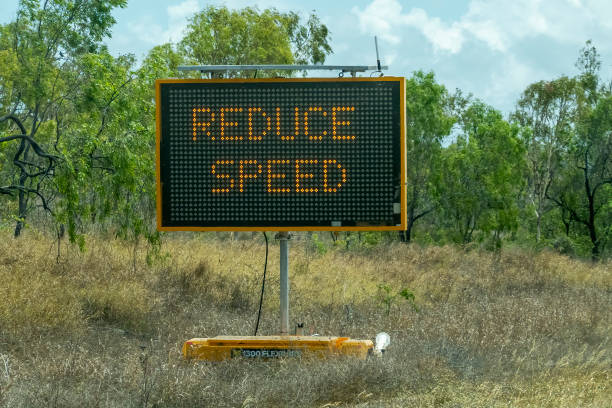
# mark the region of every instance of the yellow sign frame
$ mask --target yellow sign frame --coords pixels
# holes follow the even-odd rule
[[[405,230],[407,226],[407,199],[406,192],[407,176],[406,172],[407,162],[406,154],[405,81],[405,77],[388,77],[366,78],[360,77],[356,78],[273,78],[251,79],[158,79],[155,84],[156,92],[156,188],[157,230],[162,231],[380,231]],[[294,82],[368,82],[387,81],[400,82],[400,126],[402,137],[400,143],[400,152],[401,162],[400,166],[401,178],[400,217],[401,221],[400,225],[378,226],[365,225],[347,226],[266,226],[262,227],[252,226],[192,227],[185,226],[171,227],[162,225],[162,195],[160,153],[161,139],[161,85],[168,83],[185,83],[189,84],[204,83],[213,83]]]

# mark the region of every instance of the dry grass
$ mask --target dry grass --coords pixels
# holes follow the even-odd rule
[[[309,332],[371,339],[381,329],[391,333],[392,347],[382,360],[278,361],[263,363],[232,361],[223,364],[185,363],[179,349],[185,339],[225,334],[252,335],[263,263],[263,243],[260,238],[234,241],[177,233],[163,245],[163,256],[150,265],[146,261],[146,248],[135,248],[114,240],[90,237],[86,253],[62,243],[62,256],[57,263],[55,242],[31,231],[17,241],[0,231],[0,406],[14,407],[85,406],[114,407],[183,407],[349,406],[486,407],[505,406],[528,407],[611,407],[612,331],[612,264],[594,265],[554,254],[509,250],[496,253],[463,250],[453,247],[421,247],[396,244],[385,247],[347,250],[332,247],[324,253],[306,241],[291,242],[291,321],[304,322]],[[278,325],[278,244],[270,247],[269,275],[260,334],[274,334]],[[407,287],[415,294],[418,311],[398,296],[390,300],[389,315],[380,300],[380,283],[390,286],[392,295]]]

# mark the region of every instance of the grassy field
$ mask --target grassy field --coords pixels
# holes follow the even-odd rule
[[[496,253],[450,247],[422,247],[396,244],[371,248],[346,248],[327,243],[294,240],[291,244],[291,323],[305,322],[306,332],[368,339],[383,330],[391,334],[392,344],[383,359],[308,361],[285,360],[262,363],[235,360],[217,364],[183,362],[179,349],[190,337],[209,337],[226,334],[251,335],[254,328],[265,249],[262,238],[230,241],[177,233],[163,243],[162,254],[147,262],[147,248],[100,237],[88,239],[85,253],[63,242],[57,259],[57,242],[30,230],[19,241],[0,231],[0,406],[17,407],[495,407],[611,407],[612,399],[612,263],[592,264],[551,253],[509,249]],[[259,334],[275,334],[278,327],[278,243],[271,241],[267,287]],[[414,304],[397,294],[407,288],[414,294]]]

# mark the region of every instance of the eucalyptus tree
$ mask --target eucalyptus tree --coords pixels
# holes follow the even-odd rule
[[[493,232],[496,243],[500,243],[502,233],[516,229],[518,225],[517,199],[524,173],[523,148],[518,137],[519,128],[506,122],[499,112],[479,101],[468,103],[459,114],[456,141],[443,150],[438,181],[438,196],[441,206],[441,223],[450,227],[452,239],[463,244],[473,240],[475,231],[484,234]]]
[[[546,196],[551,186],[558,178],[563,154],[571,135],[576,108],[576,91],[577,83],[575,79],[564,76],[551,81],[540,81],[529,85],[522,95],[517,105],[517,109],[513,115],[513,119],[521,125],[521,137],[526,149],[527,179],[527,198],[536,220],[536,242],[540,242],[543,216],[556,206]]]
[[[417,71],[406,82],[406,111],[407,133],[406,137],[407,155],[407,229],[399,234],[402,241],[410,242],[413,229],[415,222],[437,209],[437,202],[435,198],[436,180],[436,174],[440,169],[440,162],[442,155],[442,142],[449,134],[455,121],[451,113],[450,98],[446,89],[443,85],[436,83],[434,74]]]
[[[612,93],[610,84],[602,83],[599,72],[601,65],[600,55],[589,40],[581,52],[576,65],[581,72],[576,79],[577,86],[575,100],[576,110],[573,120],[573,130],[561,156],[562,164],[558,180],[551,187],[547,193],[547,197],[568,214],[579,225],[583,227],[591,243],[591,255],[593,260],[600,259],[602,248],[606,245],[612,231],[609,223],[612,218],[612,127]]]
[[[184,37],[179,43],[179,48],[188,63],[203,65],[291,64],[323,63],[332,50],[329,44],[329,31],[313,12],[304,24],[300,15],[294,12],[282,13],[273,8],[261,11],[256,8],[247,7],[239,10],[231,10],[226,7],[208,6],[191,18]],[[235,76],[254,75],[254,73],[237,72],[229,74]],[[278,76],[283,72],[266,72],[258,75]]]
[[[47,211],[53,213],[54,203],[60,195],[56,183],[58,167],[64,163],[60,145],[68,130],[75,126],[73,101],[82,84],[83,78],[77,67],[82,56],[103,50],[102,40],[110,35],[110,28],[115,21],[111,14],[112,8],[125,6],[127,0],[48,0],[41,2],[34,0],[21,0],[17,10],[16,19],[0,29],[0,58],[4,64],[0,74],[0,120],[1,144],[10,144],[3,153],[0,186],[0,194],[17,197],[17,207],[15,236],[19,236],[29,211],[36,206],[41,206]]]

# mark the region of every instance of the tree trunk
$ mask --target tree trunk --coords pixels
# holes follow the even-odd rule
[[[537,212],[537,226],[536,239],[536,243],[539,243],[541,238],[541,216],[539,212]]]
[[[27,212],[27,198],[25,193],[21,188],[18,195],[18,220],[17,220],[14,232],[14,237],[17,238],[19,237],[24,226],[24,222]],[[19,186],[23,188],[27,179],[27,174],[22,170],[19,181]]]
[[[561,219],[564,225],[565,229],[565,233],[568,238],[570,233],[571,222],[572,218],[571,219],[571,214],[569,214],[569,217],[566,222],[566,220],[565,216],[566,212],[566,209],[563,207],[561,207]]]
[[[405,232],[406,238],[405,242],[410,243],[411,241],[411,233],[415,220],[412,216],[408,219],[407,228]]]
[[[14,237],[18,239],[25,224],[25,218],[27,214],[27,195],[24,190],[28,177],[27,172],[22,168],[21,168],[19,180],[18,209],[18,218],[14,232]],[[26,141],[22,139],[17,153],[13,161],[20,160],[19,157],[23,153],[23,160],[27,161],[30,145],[26,145]],[[23,134],[26,133],[24,128],[20,121],[16,122]]]
[[[594,262],[599,260],[599,242],[597,236],[595,221],[595,217],[596,213],[594,204],[595,196],[595,191],[591,187],[589,176],[589,164],[587,151],[585,153],[585,166],[583,169],[585,190],[588,201],[588,221],[585,223],[589,231],[589,235],[593,246],[592,249],[592,259]]]
[[[597,236],[595,221],[594,198],[592,195],[588,195],[589,203],[589,216],[588,223],[589,235],[593,246],[592,249],[592,260],[597,262],[600,258],[599,243]]]
[[[399,231],[399,235],[400,239],[401,242],[410,243],[411,241],[411,231],[416,220],[415,216],[414,215],[414,207],[412,207],[408,209],[407,219],[408,218],[407,222],[407,226],[406,230],[402,231]]]
[[[600,259],[599,243],[598,242],[594,242],[593,244],[592,253],[592,261],[595,262],[599,261]]]

